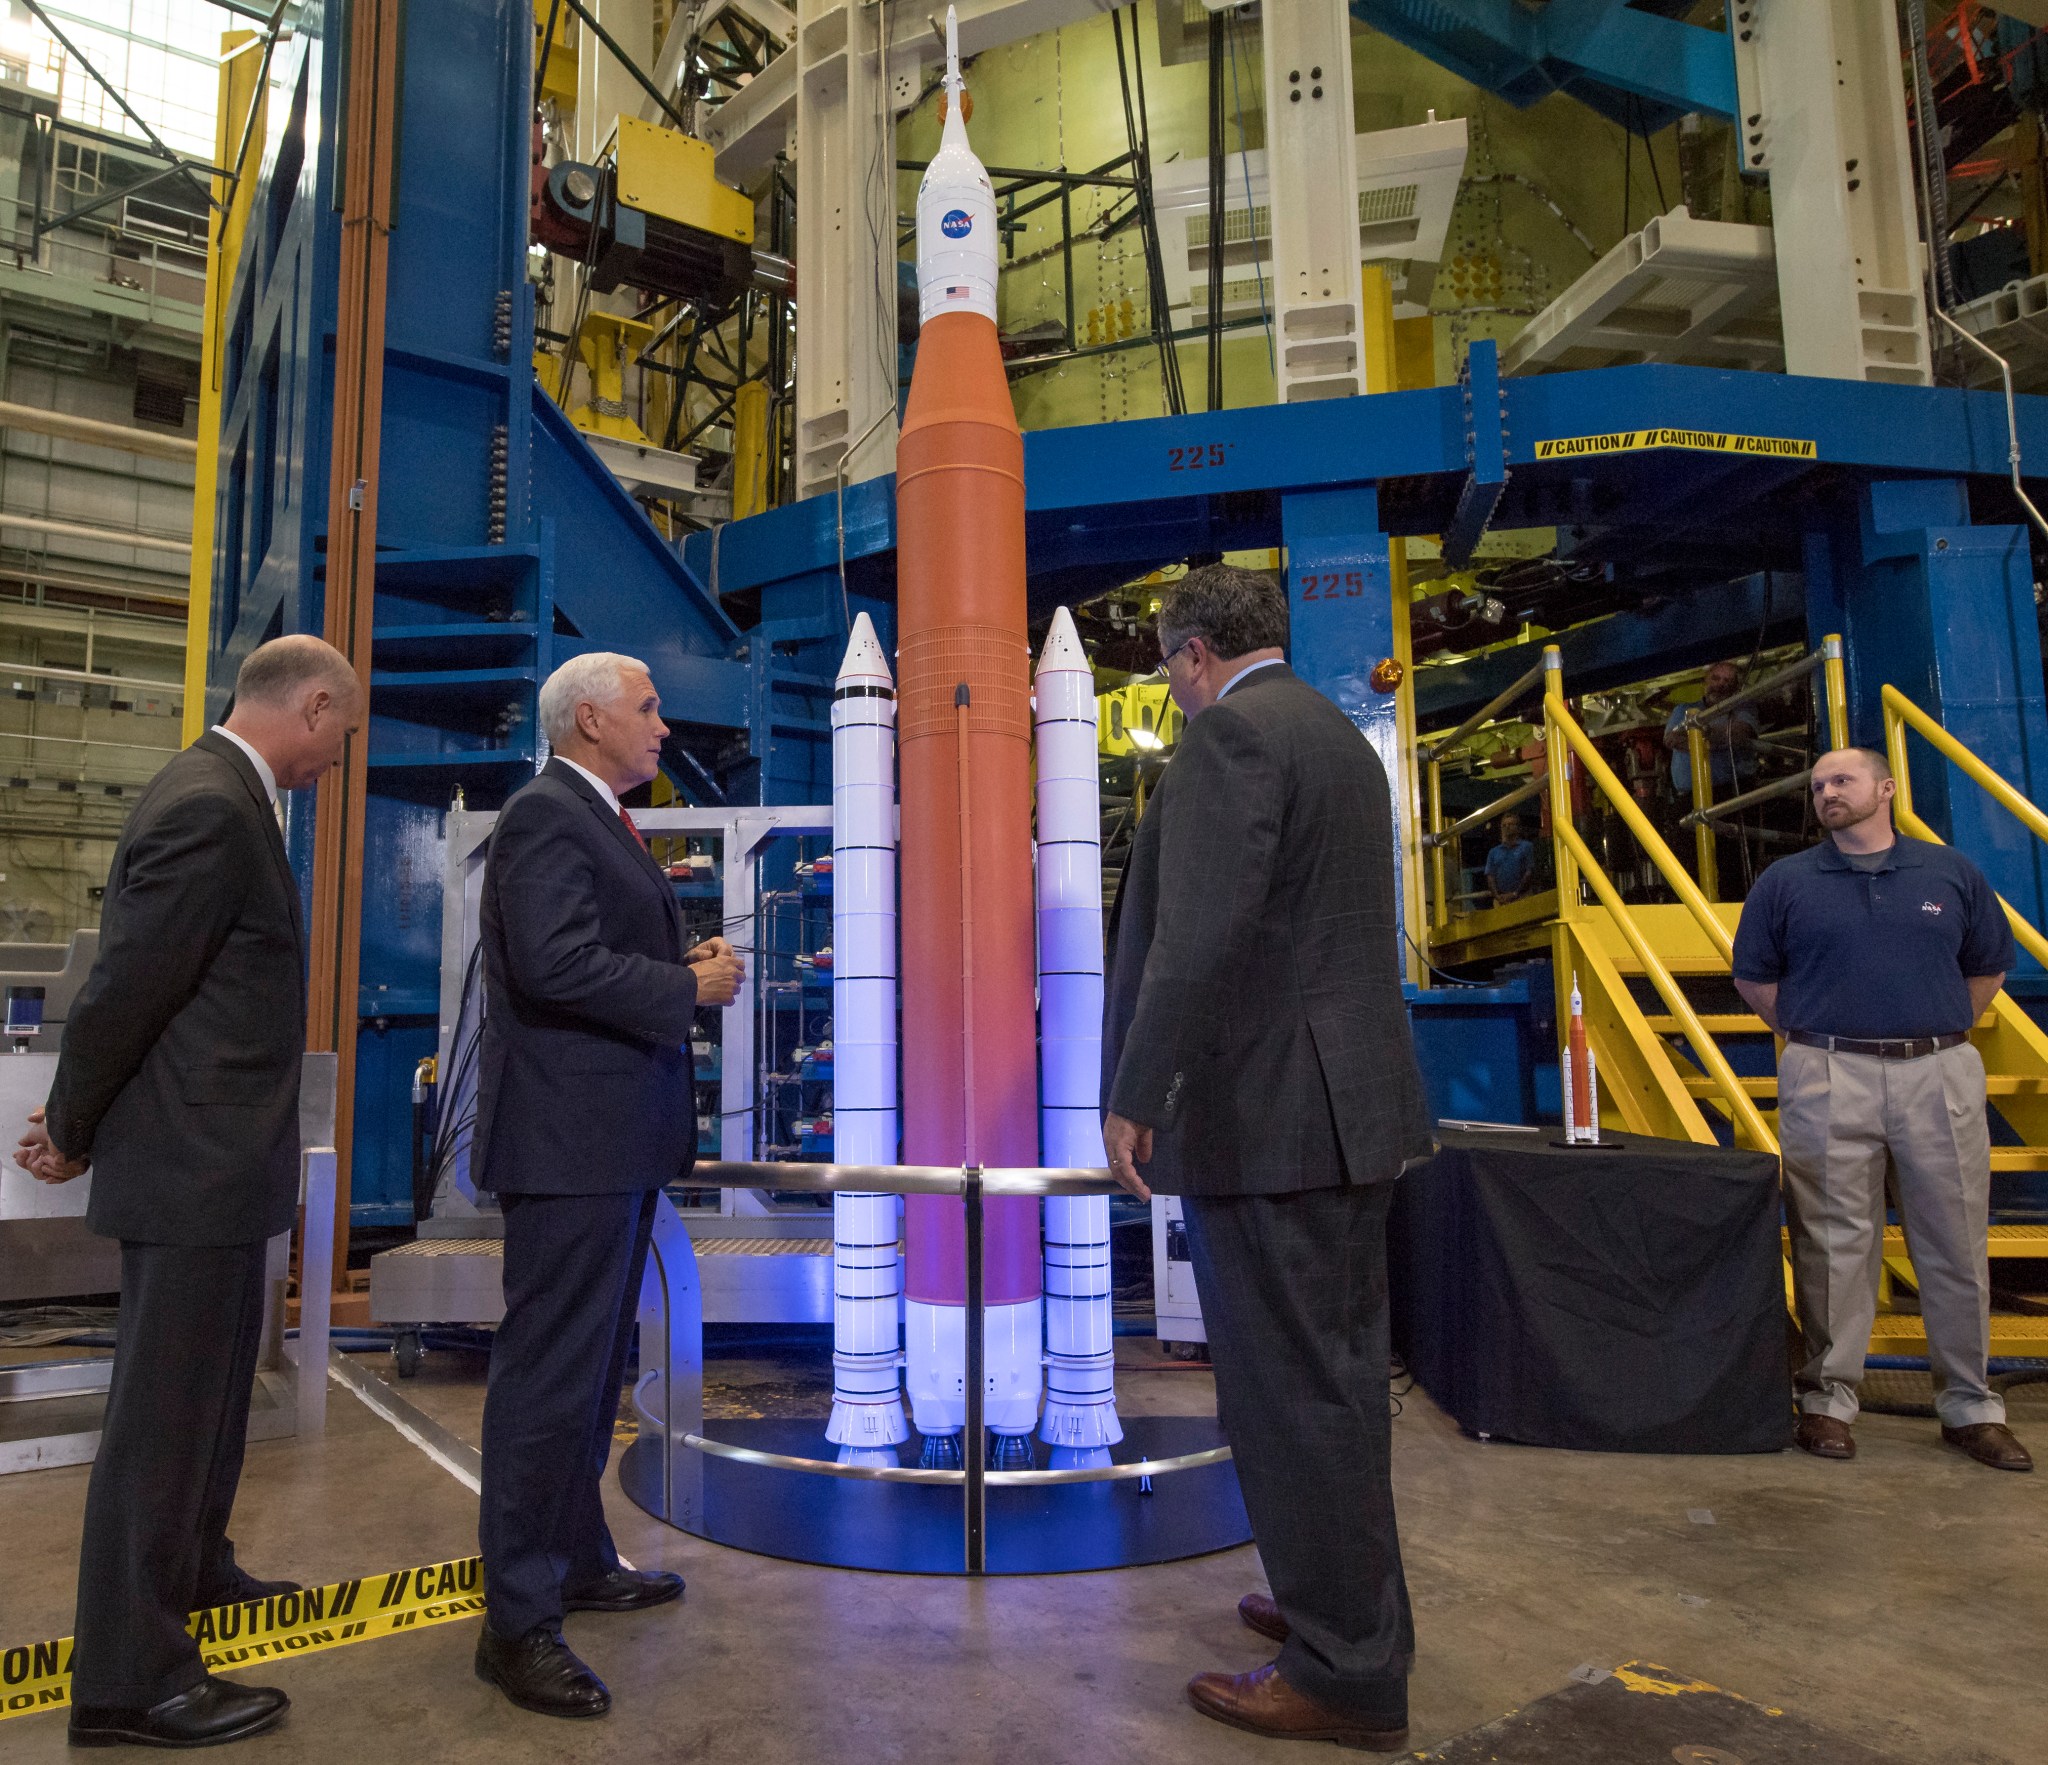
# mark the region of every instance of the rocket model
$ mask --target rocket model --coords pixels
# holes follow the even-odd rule
[[[989,178],[967,143],[954,14],[948,9],[943,138],[920,186],[916,216],[921,334],[897,459],[904,1162],[1028,1166],[1038,1163],[1038,1094],[1035,1038],[1030,677],[1026,614],[1023,450],[997,342],[997,218]],[[964,1419],[964,1210],[960,1201],[910,1196],[905,1202],[907,1385],[928,1465],[957,1464]],[[1028,1463],[1041,1390],[1040,1210],[1032,1198],[993,1198],[985,1208],[985,1414],[997,1467]]]
[[[1565,1120],[1565,1140],[1567,1144],[1598,1144],[1600,1140],[1596,1064],[1586,1036],[1579,985],[1574,973],[1571,993],[1566,1047],[1563,1052],[1563,1093]]]
[[[834,1159],[843,1164],[889,1165],[897,1161],[897,916],[894,681],[866,613],[856,620],[833,694],[833,883]],[[893,1193],[835,1196],[834,1404],[827,1434],[843,1463],[894,1464],[908,1429],[898,1387],[899,1274],[897,1200]]]
[[[1103,951],[1096,712],[1092,673],[1069,612],[1057,611],[1032,687],[1026,620],[1022,446],[996,341],[994,201],[986,174],[967,146],[954,21],[949,11],[945,133],[919,193],[922,336],[898,453],[898,682],[865,615],[855,622],[833,698],[835,1159],[844,1164],[896,1161],[898,939],[900,930],[902,1161],[912,1165],[1102,1166],[1099,1116]],[[1056,1467],[1104,1464],[1123,1433],[1114,1406],[1108,1198],[1047,1200],[1042,1273],[1039,1203],[998,1197],[985,1203],[985,1443],[965,1443],[965,1212],[959,1201],[915,1196],[904,1201],[904,1355],[897,1355],[896,1211],[888,1195],[840,1195],[835,1202],[835,1399],[828,1434],[844,1463],[891,1464],[908,1432],[896,1382],[900,1359],[927,1468],[958,1467],[973,1449],[998,1468],[1030,1466],[1045,1364],[1052,1369],[1042,1428]],[[1037,865],[1032,843],[1034,703],[1037,747]]]
[[[1100,1121],[1103,943],[1097,712],[1093,676],[1069,611],[1057,609],[1034,677],[1037,784],[1037,898],[1041,1027],[1041,1131],[1043,1163],[1050,1167],[1101,1167],[1106,1161]],[[1109,1197],[1049,1197],[1044,1204],[1047,1392],[1041,1436],[1052,1449],[1052,1468],[1106,1464],[1122,1430],[1115,1411]]]

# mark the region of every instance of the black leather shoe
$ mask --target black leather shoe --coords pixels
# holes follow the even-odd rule
[[[565,1718],[586,1718],[606,1715],[612,1704],[607,1688],[567,1645],[559,1631],[543,1623],[516,1640],[502,1639],[486,1622],[480,1631],[475,1658],[476,1676],[497,1687],[516,1706],[540,1714]]]
[[[630,1611],[664,1604],[682,1597],[685,1585],[682,1576],[667,1571],[639,1571],[619,1568],[600,1580],[574,1592],[564,1590],[563,1601],[565,1611]]]
[[[284,1594],[304,1591],[302,1584],[287,1580],[269,1581],[258,1579],[237,1567],[233,1579],[218,1587],[203,1590],[194,1600],[194,1610],[246,1603]]]
[[[289,1709],[289,1699],[282,1690],[249,1686],[210,1676],[191,1689],[143,1711],[84,1705],[73,1706],[69,1720],[68,1743],[74,1747],[129,1745],[187,1748],[224,1744],[258,1734],[274,1726]]]

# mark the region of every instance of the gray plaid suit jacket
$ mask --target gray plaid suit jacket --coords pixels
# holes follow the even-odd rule
[[[1281,665],[1260,670],[1190,722],[1137,834],[1112,914],[1103,1036],[1106,1109],[1156,1130],[1147,1182],[1162,1193],[1208,1195],[1272,1194],[1392,1179],[1433,1145],[1406,1015],[1398,960],[1390,789],[1376,752],[1339,709]]]

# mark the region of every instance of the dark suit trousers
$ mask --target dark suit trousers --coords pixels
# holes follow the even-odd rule
[[[1214,1365],[1219,1412],[1273,1596],[1293,1629],[1278,1658],[1280,1674],[1294,1688],[1331,1709],[1393,1725],[1407,1721],[1406,1679],[1415,1645],[1390,1483],[1389,1346],[1386,1226],[1393,1185],[1375,1183],[1270,1195],[1183,1198],[1190,1250]]]
[[[199,1648],[184,1629],[188,1614],[225,1590],[236,1569],[227,1529],[243,1461],[252,1382],[260,1346],[266,1243],[223,1247],[124,1243],[117,1343],[103,1428],[89,1483],[81,1548],[73,1695],[75,1704],[144,1709],[190,1689],[206,1676]]]
[[[513,1639],[542,1624],[561,1625],[564,1587],[583,1587],[620,1567],[602,1507],[601,1483],[611,1447],[618,1398],[636,1323],[638,1296],[659,1190],[591,1195],[503,1195],[505,1316],[494,1338],[484,1419],[480,1533],[489,1624],[502,1636]]]

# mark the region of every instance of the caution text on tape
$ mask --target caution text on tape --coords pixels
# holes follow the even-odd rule
[[[195,1612],[187,1623],[209,1672],[225,1672],[476,1615],[484,1610],[480,1557],[472,1556]],[[0,1719],[69,1706],[73,1642],[66,1638],[0,1649]]]
[[[1817,443],[1810,439],[1756,436],[1683,428],[1654,428],[1542,440],[1535,443],[1535,458],[1539,461],[1568,459],[1598,455],[1667,449],[1732,454],[1767,458],[1816,459]]]

